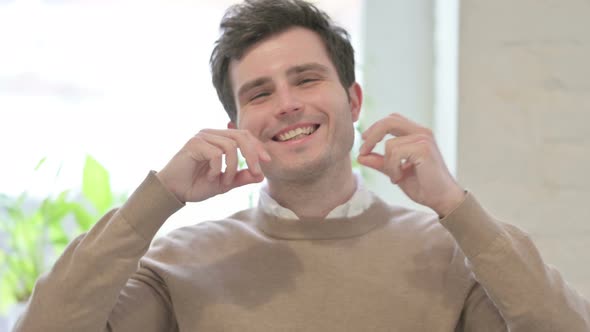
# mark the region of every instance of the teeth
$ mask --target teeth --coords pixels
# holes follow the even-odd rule
[[[312,125],[308,127],[300,127],[290,131],[282,134],[278,136],[278,140],[281,141],[286,141],[294,138],[297,137],[297,138],[309,135],[315,131],[315,129]]]

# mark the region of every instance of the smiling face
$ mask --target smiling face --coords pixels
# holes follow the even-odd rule
[[[334,169],[350,168],[350,152],[354,137],[353,123],[358,119],[361,101],[361,90],[357,83],[346,89],[341,84],[336,69],[330,60],[322,40],[316,33],[304,28],[294,27],[253,45],[240,60],[232,60],[229,71],[238,113],[237,125],[229,125],[248,130],[261,141],[272,158],[270,163],[262,165],[264,173],[268,179],[296,180],[329,174],[327,172]]]

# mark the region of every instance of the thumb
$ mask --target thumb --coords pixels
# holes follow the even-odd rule
[[[230,185],[231,189],[238,187],[243,186],[248,184],[262,182],[264,179],[264,175],[260,174],[259,175],[255,175],[252,173],[247,169],[243,169],[243,170],[238,171],[231,184]]]
[[[383,173],[385,161],[383,156],[379,154],[375,153],[368,153],[370,154],[360,155],[357,159],[357,160],[360,164],[374,169]]]

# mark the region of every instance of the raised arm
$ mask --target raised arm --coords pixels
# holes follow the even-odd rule
[[[496,221],[479,204],[472,195],[462,189],[448,171],[430,130],[415,123],[398,114],[392,114],[369,127],[363,134],[364,143],[360,150],[359,163],[384,173],[414,201],[429,207],[441,217],[441,222],[451,234],[467,258],[467,263],[471,268],[478,282],[465,303],[464,315],[461,328],[466,331],[490,330],[491,326],[514,332],[545,331],[590,331],[590,304],[564,282],[558,272],[544,263],[528,235],[513,226]],[[384,155],[371,152],[376,144],[389,134],[396,137],[386,139]]]
[[[164,222],[187,202],[201,201],[245,184],[262,181],[263,177],[258,163],[270,160],[260,143],[248,133],[238,130],[205,130],[190,139],[159,173],[151,172],[145,180],[120,209],[111,211],[101,218],[89,232],[78,237],[69,245],[50,271],[38,280],[25,311],[14,329],[19,332],[50,331],[175,331],[175,322],[164,281],[148,269],[138,266],[140,259],[147,251],[153,238]],[[237,152],[239,147],[250,168],[238,171]],[[222,158],[225,154],[227,167],[222,170]]]

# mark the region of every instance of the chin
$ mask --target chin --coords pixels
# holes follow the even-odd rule
[[[303,182],[316,179],[324,174],[328,170],[330,163],[329,158],[323,158],[321,159],[300,161],[295,164],[291,163],[288,165],[282,164],[274,165],[270,168],[264,169],[263,170],[268,180],[291,181],[303,181]]]

